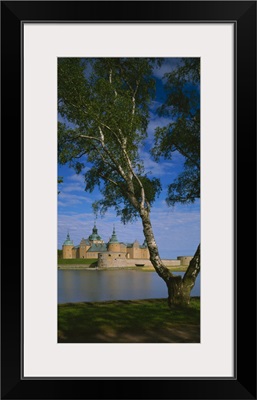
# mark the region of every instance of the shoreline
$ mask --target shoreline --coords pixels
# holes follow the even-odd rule
[[[103,271],[124,270],[133,270],[145,272],[155,272],[155,271],[154,267],[150,266],[139,267],[133,266],[128,266],[120,267],[122,266],[116,267],[108,267],[104,268],[92,267],[89,266],[84,264],[58,264],[58,270],[77,270],[98,271]],[[167,266],[167,267],[170,271],[177,272],[184,272],[187,270],[188,266]]]

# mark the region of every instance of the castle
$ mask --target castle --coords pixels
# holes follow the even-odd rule
[[[90,236],[86,239],[82,238],[79,245],[75,246],[73,243],[68,232],[67,237],[62,247],[63,253],[63,259],[81,259],[85,258],[92,259],[97,259],[100,253],[108,252],[108,257],[112,258],[113,256],[123,259],[149,259],[149,251],[145,241],[141,246],[137,240],[132,243],[119,242],[117,238],[116,232],[114,226],[112,235],[108,243],[104,243],[104,242],[99,234],[95,223]]]
[[[82,238],[79,245],[75,246],[68,233],[65,241],[62,247],[63,259],[98,259],[97,265],[99,268],[112,267],[137,266],[152,266],[150,259],[150,256],[146,241],[142,245],[136,240],[132,243],[119,242],[116,234],[115,227],[113,229],[112,235],[108,243],[104,242],[99,234],[95,223],[90,236],[86,239]],[[163,264],[167,266],[188,266],[193,256],[178,256],[176,260],[170,259],[166,260],[162,259]]]

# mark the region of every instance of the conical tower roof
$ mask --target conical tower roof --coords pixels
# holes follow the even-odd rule
[[[115,229],[115,225],[113,228],[113,231],[112,236],[109,242],[110,243],[119,243],[119,241],[118,241]]]
[[[64,241],[63,245],[73,245],[73,241],[70,240],[70,235],[68,231],[67,236],[65,242]]]

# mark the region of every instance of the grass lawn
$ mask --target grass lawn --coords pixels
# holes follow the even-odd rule
[[[172,272],[185,272],[187,270],[188,266],[167,266],[168,269]],[[133,267],[136,269],[143,272],[154,272],[155,270],[153,266],[145,266],[143,267]]]
[[[59,258],[58,261],[58,265],[79,265],[83,264],[89,266],[89,265],[97,262],[99,260],[95,259],[65,259]]]
[[[196,297],[192,298],[189,307],[169,309],[167,303],[167,299],[133,300],[135,301],[117,301],[78,303],[71,303],[63,304],[58,306],[58,342],[61,343],[200,343],[200,299]]]

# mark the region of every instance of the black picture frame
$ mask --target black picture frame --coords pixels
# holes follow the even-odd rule
[[[102,1],[1,1],[2,83],[2,133],[1,137],[2,149],[2,220],[1,317],[1,399],[136,399],[256,399],[256,278],[255,235],[250,232],[251,225],[255,228],[256,140],[256,1],[251,1]],[[210,22],[214,23],[227,22],[234,23],[236,40],[235,45],[235,112],[235,198],[234,217],[235,239],[235,339],[235,378],[150,378],[145,377],[125,378],[39,378],[23,379],[22,374],[22,350],[21,333],[22,303],[21,299],[22,283],[23,215],[22,132],[21,126],[22,116],[22,25],[24,21],[45,23],[70,21],[105,22]],[[10,195],[16,199],[14,205],[10,208]],[[136,381],[137,387],[132,383]]]

